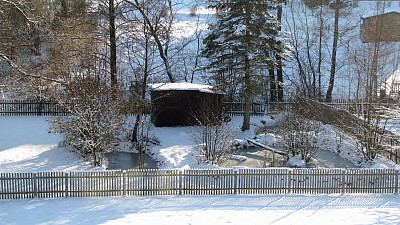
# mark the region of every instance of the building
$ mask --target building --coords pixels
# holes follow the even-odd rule
[[[303,0],[304,4],[311,8],[312,8],[324,5],[328,5],[330,1],[328,0]]]
[[[362,18],[360,30],[360,35],[362,42],[366,43],[371,42],[400,42],[400,12],[389,12],[383,14]]]
[[[398,70],[388,77],[388,78],[381,86],[381,95],[387,96],[391,98],[396,97],[400,97],[400,70]]]
[[[175,126],[190,126],[194,125],[215,123],[221,121],[222,111],[222,104],[224,95],[220,92],[214,90],[212,86],[206,85],[201,85],[189,83],[159,83],[150,85],[152,106],[152,121],[156,127]]]

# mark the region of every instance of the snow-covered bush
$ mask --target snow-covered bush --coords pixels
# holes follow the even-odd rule
[[[232,127],[232,121],[224,122],[221,116],[219,111],[212,107],[205,107],[200,109],[199,108],[199,112],[193,113],[194,117],[200,125],[193,128],[192,135],[195,143],[199,146],[200,154],[200,158],[206,161],[219,164],[231,153],[233,148],[232,143],[235,135],[235,131]],[[201,119],[196,117],[201,117]]]
[[[64,104],[70,114],[69,116],[57,118],[52,122],[52,131],[59,132],[64,134],[64,138],[60,144],[71,147],[76,151],[84,158],[91,161],[94,166],[102,166],[104,158],[104,153],[113,151],[118,143],[118,139],[121,135],[123,131],[123,125],[126,121],[124,110],[125,105],[118,90],[113,89],[93,78],[82,78],[74,81],[67,85],[66,92],[68,103],[59,99],[60,104]]]
[[[222,161],[231,153],[232,149],[232,142],[234,135],[232,131],[231,122],[225,122],[216,125],[214,124],[207,124],[199,126],[193,128],[193,136],[194,140],[199,147],[201,156],[203,156],[205,161],[213,162],[218,164]]]
[[[311,159],[312,153],[317,150],[317,139],[319,131],[320,123],[315,121],[308,120],[296,115],[292,114],[288,114],[285,121],[280,125],[282,130],[285,134],[284,139],[285,144],[289,151],[292,156],[300,155],[301,160],[305,160],[306,163]]]

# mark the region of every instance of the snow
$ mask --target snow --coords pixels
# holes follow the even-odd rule
[[[196,152],[196,145],[192,139],[191,134],[190,127],[162,127],[157,129],[154,133],[160,140],[162,146],[154,146],[152,152],[154,153],[153,157],[157,159],[160,163],[159,168],[191,168],[197,164],[196,155],[194,155]]]
[[[232,155],[231,158],[232,159],[240,161],[244,161],[248,159],[248,157],[240,155]]]
[[[176,225],[224,224],[237,225],[250,224],[254,225],[263,224],[294,224],[298,225],[329,224],[335,225],[374,224],[398,224],[400,217],[400,197],[396,195],[385,195],[311,196],[285,195],[257,196],[245,196],[229,195],[227,196],[169,196],[94,198],[39,199],[27,200],[1,200],[0,209],[0,224],[22,225],[27,224],[105,224]]]
[[[142,225],[151,224],[163,225],[198,224],[332,224],[398,224],[400,219],[400,197],[396,195],[333,195],[303,196],[290,195],[250,196],[231,195],[223,196],[157,196],[135,197],[85,198],[0,200],[0,224],[138,224]],[[102,170],[102,168],[94,168],[88,163],[79,158],[76,154],[58,146],[62,136],[48,133],[47,117],[0,117],[0,173],[11,172],[72,171]],[[161,144],[152,148],[153,157],[160,163],[160,168],[213,168],[217,166],[198,162],[198,149],[192,138],[192,129],[187,127],[155,128],[153,135],[159,139]],[[319,144],[330,151],[339,152],[342,157],[355,161],[357,157],[348,150],[355,146],[350,139],[344,138],[339,141],[336,130],[326,125],[320,134]],[[214,13],[202,8],[197,12],[202,15],[199,21],[194,17],[188,22],[186,17],[174,25],[175,36],[179,38],[188,38],[198,30],[206,27],[207,14]],[[249,145],[244,138],[254,138],[254,128],[261,125],[260,121],[273,125],[274,121],[269,117],[252,118],[252,127],[250,131],[240,132],[236,141],[240,146]],[[169,90],[194,90],[213,93],[212,86],[181,83],[173,84],[159,84],[158,88]],[[376,164],[364,165],[373,168],[398,168],[398,166],[384,159],[378,159]],[[272,146],[276,139],[272,134],[257,135],[258,141]],[[360,13],[355,16],[364,17],[375,12],[371,10],[365,10],[365,14]],[[233,127],[240,127],[240,119],[233,117]],[[399,126],[391,125],[391,130],[400,132]],[[182,14],[188,14],[188,12],[181,11]],[[292,163],[304,164],[298,161]],[[5,98],[2,92],[0,97]],[[392,8],[397,5],[393,3]]]
[[[60,171],[83,170],[93,169],[88,162],[84,162],[80,157],[64,148],[59,148],[57,143],[61,140],[61,136],[48,133],[49,125],[46,117],[8,117],[2,116],[0,119],[0,172],[31,172],[54,171]]]
[[[156,224],[160,225],[167,224],[241,224],[353,224],[397,224],[400,218],[400,197],[396,195],[334,195],[304,196],[290,195],[250,196],[233,195],[219,196],[157,196],[135,197],[85,198],[0,200],[0,224],[134,224]],[[91,170],[103,168],[94,168],[66,149],[56,146],[61,137],[47,132],[49,125],[46,117],[4,117],[0,118],[0,172],[28,172],[51,171]],[[203,163],[197,163],[196,145],[192,140],[192,127],[163,127],[153,129],[152,134],[159,138],[161,144],[154,147],[154,157],[163,162],[160,168],[210,168],[216,166]],[[253,136],[255,127],[261,124],[273,124],[273,120],[267,117],[252,117],[252,130],[238,134],[243,138]],[[257,136],[270,144],[274,139],[274,135],[266,134]],[[241,121],[239,117],[233,117],[233,126],[239,126]],[[381,167],[394,167],[389,163]]]
[[[304,167],[305,163],[306,162],[298,157],[290,157],[288,161],[288,164],[294,167]]]
[[[386,94],[390,95],[394,95],[398,94],[397,91],[398,91],[398,87],[392,85],[398,85],[400,82],[400,70],[396,70],[395,72],[386,79],[386,82],[383,82],[381,86],[381,90],[385,90]]]
[[[156,91],[168,91],[172,90],[181,91],[197,91],[207,93],[218,93],[214,91],[212,86],[208,85],[204,85],[191,83],[156,83],[154,84],[149,85],[151,90]]]

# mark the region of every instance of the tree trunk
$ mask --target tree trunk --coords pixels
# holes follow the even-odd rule
[[[275,75],[274,71],[275,72],[273,67],[268,69],[269,76],[270,90],[270,100],[271,102],[275,102],[276,100],[276,82]]]
[[[117,86],[117,66],[116,57],[117,59],[116,52],[116,33],[115,16],[116,18],[115,9],[114,0],[109,0],[109,28],[110,48],[110,76],[112,88]]]
[[[243,122],[241,130],[243,131],[251,129],[250,128],[250,122],[251,102],[251,76],[250,63],[248,58],[246,58],[245,61],[245,74],[244,81],[245,79],[244,100],[244,113]]]
[[[321,77],[322,57],[322,42],[324,27],[323,17],[322,12],[323,6],[320,6],[320,10],[319,17],[320,21],[319,32],[319,40],[318,45],[319,43],[318,50],[318,62],[317,67],[318,83],[317,100],[322,101],[321,81]]]
[[[278,92],[277,90],[278,97],[278,101],[281,102],[283,101],[284,93],[283,73],[282,62],[281,52],[280,52],[276,55],[277,65],[277,86]],[[277,17],[279,24],[278,30],[279,32],[281,31],[282,19],[282,15],[283,11],[282,6],[282,0],[279,0],[278,3],[278,8]],[[277,50],[280,51],[282,51],[282,49]]]
[[[340,0],[336,0],[335,3],[335,13],[334,30],[333,45],[332,49],[331,66],[330,76],[328,89],[327,90],[325,102],[331,102],[332,100],[332,94],[334,85],[336,69],[336,60],[338,44],[339,32],[339,14],[340,8],[339,3],[340,5]]]
[[[147,31],[146,21],[143,23],[145,24],[143,32],[145,37],[145,52],[143,80],[141,86],[138,81],[136,86],[137,86],[141,88],[142,89],[137,90],[139,99],[136,112],[137,113],[136,118],[136,119],[132,133],[132,140],[131,138],[132,143],[137,143],[139,140],[139,125],[144,122],[142,122],[142,115],[144,110],[146,106],[146,101],[145,97],[146,93],[147,80],[149,75],[149,50],[150,46],[149,42],[150,42],[146,35]]]

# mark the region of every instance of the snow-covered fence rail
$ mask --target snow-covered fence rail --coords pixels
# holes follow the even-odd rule
[[[177,170],[161,170],[153,169],[120,171],[76,172],[6,173],[0,173],[0,199],[41,198],[72,197],[89,197],[167,195],[216,195],[239,194],[330,194],[392,193],[399,194],[399,171],[394,169],[315,169],[261,168],[259,169],[231,169]]]

